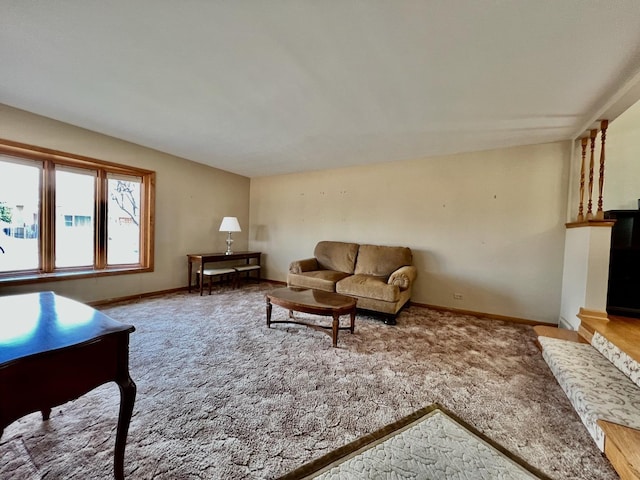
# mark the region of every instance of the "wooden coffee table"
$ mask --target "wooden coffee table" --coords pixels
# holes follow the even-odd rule
[[[338,330],[349,330],[353,335],[355,326],[356,300],[350,297],[334,293],[310,289],[286,287],[273,290],[265,295],[266,301],[267,328],[276,323],[291,323],[303,325],[326,333],[332,337],[333,347],[337,347]],[[333,320],[331,326],[322,325],[296,320],[293,316],[293,311],[324,316],[331,316]],[[280,306],[289,310],[289,319],[282,321],[271,321],[272,304]],[[346,314],[350,314],[350,327],[339,327],[339,317]]]

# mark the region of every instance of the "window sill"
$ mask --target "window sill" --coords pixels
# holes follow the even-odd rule
[[[29,284],[80,279],[87,278],[96,278],[106,276],[152,272],[154,268],[146,267],[135,267],[128,266],[124,267],[114,267],[102,270],[95,270],[91,269],[85,270],[78,270],[60,271],[52,273],[22,273],[0,274],[0,286],[7,286]]]

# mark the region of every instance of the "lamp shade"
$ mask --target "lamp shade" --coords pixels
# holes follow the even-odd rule
[[[242,232],[237,218],[235,217],[224,217],[220,225],[219,231],[224,232]]]

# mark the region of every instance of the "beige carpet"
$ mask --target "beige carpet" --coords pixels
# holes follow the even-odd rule
[[[438,403],[550,477],[560,479],[614,479],[618,477],[595,446],[535,346],[531,327],[410,307],[399,316],[397,326],[391,327],[371,317],[358,315],[355,336],[341,331],[337,350],[332,348],[329,336],[302,326],[277,325],[266,329],[264,293],[270,286],[264,283],[231,290],[226,288],[208,296],[182,293],[104,308],[105,312],[116,319],[136,325],[130,348],[131,375],[139,388],[125,456],[125,473],[128,479],[250,479],[275,478],[432,403]],[[12,464],[0,463],[0,479],[112,479],[112,463],[119,395],[116,384],[107,384],[70,403],[54,408],[49,422],[42,422],[38,413],[30,415],[7,427],[0,441],[0,456],[13,455]],[[15,456],[22,458],[27,477],[17,475]],[[274,319],[287,314],[274,306]]]

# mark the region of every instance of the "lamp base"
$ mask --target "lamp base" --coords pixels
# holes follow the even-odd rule
[[[232,249],[231,251],[231,246],[233,242],[232,236],[231,232],[228,232],[228,236],[226,241],[227,245],[227,249],[225,253],[225,255],[229,255],[233,254]]]

